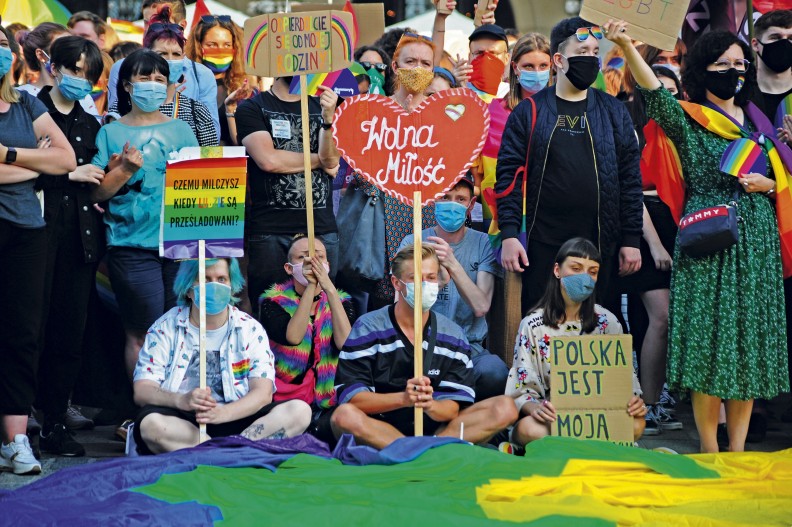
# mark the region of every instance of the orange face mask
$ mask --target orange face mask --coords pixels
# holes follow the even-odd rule
[[[490,95],[496,95],[498,91],[505,67],[505,64],[494,54],[490,52],[484,52],[472,60],[471,64],[473,71],[471,75],[470,82],[475,88]]]

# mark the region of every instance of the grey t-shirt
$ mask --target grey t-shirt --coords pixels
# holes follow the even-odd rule
[[[471,346],[471,351],[474,356],[483,349],[483,341],[487,335],[488,329],[485,317],[475,317],[471,308],[461,296],[453,280],[440,289],[433,311],[440,313],[451,319],[463,329]],[[495,258],[488,236],[481,232],[466,227],[466,234],[459,243],[450,245],[455,257],[463,267],[471,280],[476,283],[478,272],[486,272],[496,276],[501,276],[502,270]],[[429,236],[437,236],[434,228],[422,230],[422,238],[425,242]],[[413,235],[407,235],[401,242],[400,249],[413,243]]]
[[[16,103],[12,103],[8,111],[0,114],[0,144],[8,147],[23,148],[36,148],[37,144],[36,136],[32,123],[43,114],[48,112],[43,102],[25,92],[20,92],[20,100]],[[41,205],[34,191],[35,179],[19,183],[0,184],[0,220],[5,220],[17,227],[30,229],[44,227],[45,223],[43,219]]]
[[[224,404],[225,402],[221,371],[220,352],[223,343],[229,331],[228,322],[218,329],[206,331],[206,386],[210,388],[212,397],[220,404]],[[196,343],[187,369],[179,389],[179,393],[188,393],[199,387],[200,366],[199,361],[199,329],[190,324],[188,330],[192,336],[192,341]]]

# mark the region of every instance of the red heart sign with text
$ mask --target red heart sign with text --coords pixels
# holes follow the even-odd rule
[[[339,151],[354,170],[358,171],[377,188],[411,206],[414,191],[422,190],[422,205],[429,205],[454,186],[466,173],[483,148],[488,132],[490,118],[487,106],[473,91],[465,89],[452,89],[439,92],[428,98],[409,114],[394,100],[383,96],[366,94],[349,98],[337,109],[332,130]]]

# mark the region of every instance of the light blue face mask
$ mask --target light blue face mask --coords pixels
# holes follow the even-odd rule
[[[550,69],[542,71],[521,71],[520,73],[519,82],[523,89],[532,94],[541,90],[547,86],[550,76]]]
[[[422,292],[421,307],[423,312],[429,311],[436,301],[439,291],[439,284],[435,282],[422,281]],[[407,303],[412,309],[415,305],[415,283],[407,283],[400,280],[406,287],[407,291],[407,295],[401,294]]]
[[[72,101],[80,101],[92,92],[92,84],[86,79],[73,76],[61,72],[62,76],[58,82],[58,89],[65,98]]]
[[[169,74],[168,83],[171,84],[177,83],[182,76],[184,67],[184,63],[183,59],[178,59],[176,60],[167,60],[169,67]]]
[[[216,315],[222,312],[230,303],[232,296],[232,291],[230,286],[217,282],[206,282],[205,287],[207,300],[206,305],[206,313],[209,315]],[[194,303],[196,307],[200,307],[200,302],[199,285],[193,286]]]
[[[167,88],[164,84],[154,81],[145,81],[132,83],[132,88],[131,100],[142,112],[150,112],[157,111],[167,98]]]
[[[12,64],[13,60],[13,56],[11,50],[6,47],[0,47],[0,77],[4,76],[4,75],[10,71]]]
[[[437,201],[435,204],[435,215],[438,225],[445,231],[449,233],[456,232],[463,227],[467,216],[467,207],[459,203],[451,201]]]
[[[596,284],[596,280],[587,273],[580,273],[561,277],[561,283],[570,299],[574,302],[583,302],[593,294]]]

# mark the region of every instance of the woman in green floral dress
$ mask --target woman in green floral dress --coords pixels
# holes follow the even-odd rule
[[[628,64],[646,99],[647,115],[656,121],[678,149],[687,188],[683,214],[729,202],[736,196],[739,225],[739,240],[736,245],[708,256],[696,258],[681,253],[678,244],[675,250],[671,289],[669,333],[668,382],[674,388],[691,390],[694,415],[702,452],[718,452],[717,427],[720,404],[725,401],[730,451],[743,451],[754,398],[770,398],[789,389],[781,257],[774,199],[776,183],[768,166],[767,177],[754,173],[742,175],[739,179],[720,171],[720,159],[731,141],[705,128],[689,115],[660,83],[634,48],[623,21],[604,25],[607,37],[623,49]],[[749,62],[750,48],[728,32],[712,32],[700,38],[686,58],[683,85],[692,102],[709,105],[751,131],[756,129],[743,108],[756,79]]]

